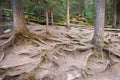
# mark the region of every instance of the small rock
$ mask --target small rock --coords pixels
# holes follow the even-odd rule
[[[3,32],[4,34],[12,32],[11,31],[11,29],[8,29]]]
[[[0,80],[3,80],[3,78],[0,78]]]
[[[71,80],[75,78],[74,77],[72,74],[68,74],[67,80]]]

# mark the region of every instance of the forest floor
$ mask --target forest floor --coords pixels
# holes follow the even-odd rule
[[[27,26],[31,32],[32,32],[36,33],[39,37],[40,41],[33,40],[35,41],[30,42],[26,40],[26,42],[24,41],[23,43],[18,41],[17,43],[4,50],[4,52],[0,52],[0,57],[4,54],[3,58],[0,62],[0,80],[120,80],[120,68],[119,70],[120,64],[120,30],[110,29],[105,29],[104,40],[105,45],[103,50],[107,57],[103,59],[95,52],[94,47],[91,41],[92,41],[93,33],[94,31],[92,27],[72,27],[69,31],[66,27],[62,26],[49,26],[49,33],[45,33],[45,25],[32,24]],[[0,39],[0,43],[1,43],[6,40],[4,39]]]

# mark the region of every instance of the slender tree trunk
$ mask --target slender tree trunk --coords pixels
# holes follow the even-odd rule
[[[69,29],[70,27],[70,19],[69,10],[70,12],[69,7],[70,1],[68,0],[66,0],[66,6],[67,10],[66,13],[67,11],[67,16],[66,25]]]
[[[103,45],[104,47],[103,40],[104,31],[105,17],[105,0],[96,0],[96,22],[94,32],[93,42],[95,47],[96,51],[100,53],[104,53],[102,51]]]
[[[15,33],[18,34],[27,32],[28,30],[25,23],[24,13],[23,0],[12,0],[13,9],[13,13],[14,27]]]
[[[51,24],[53,27],[54,23],[53,13],[53,9],[51,9],[50,13],[51,11]]]
[[[48,32],[48,27],[49,23],[47,22],[49,22],[48,13],[48,5],[46,3],[46,32]]]
[[[106,20],[105,25],[107,25],[109,24],[109,11],[110,13],[109,9],[109,5],[108,7],[109,1],[106,1],[105,8],[106,8],[105,11],[106,9],[105,18],[105,22]]]
[[[2,22],[2,8],[0,3],[0,22]],[[0,36],[2,33],[2,31],[0,27]]]
[[[113,10],[114,10],[113,15],[113,28],[116,28],[117,20],[117,1],[115,0],[113,1],[114,5]]]
[[[2,22],[2,7],[0,3],[0,22]]]
[[[81,12],[81,16],[84,17],[84,2],[86,1],[82,0]]]

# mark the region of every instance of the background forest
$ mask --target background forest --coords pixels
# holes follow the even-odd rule
[[[67,17],[66,12],[66,0],[26,0],[25,2],[24,0],[25,11],[24,9],[25,13],[25,17],[27,20],[43,24],[45,24],[45,21],[46,5],[48,6],[49,20],[50,25],[53,21],[56,25],[57,24],[65,25],[66,23],[66,15]],[[94,25],[95,19],[95,0],[70,0],[70,20],[71,18],[70,22],[72,23],[76,23],[82,25]],[[106,12],[105,16],[106,14],[105,20],[106,18],[105,23],[107,25],[112,25],[114,18],[113,20],[114,10],[115,7],[112,5],[114,5],[114,1],[112,0],[106,0]],[[12,17],[12,14],[10,5],[11,5],[10,1],[3,1],[3,3],[1,3],[2,7],[3,13],[0,14],[4,14],[6,16]],[[118,12],[117,12],[116,16],[118,16],[117,19],[117,24],[119,24],[119,0],[118,0],[116,5],[117,5],[117,8],[116,8]],[[76,19],[76,16],[80,16],[78,17]],[[52,20],[53,19],[55,20]]]

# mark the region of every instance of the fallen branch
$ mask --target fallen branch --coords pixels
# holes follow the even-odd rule
[[[120,29],[116,29],[110,28],[106,28],[103,30],[108,31],[115,31],[120,32]]]
[[[104,31],[115,31],[120,32],[120,29],[108,28],[104,28]],[[89,28],[89,30],[94,30],[93,26],[92,28]]]

